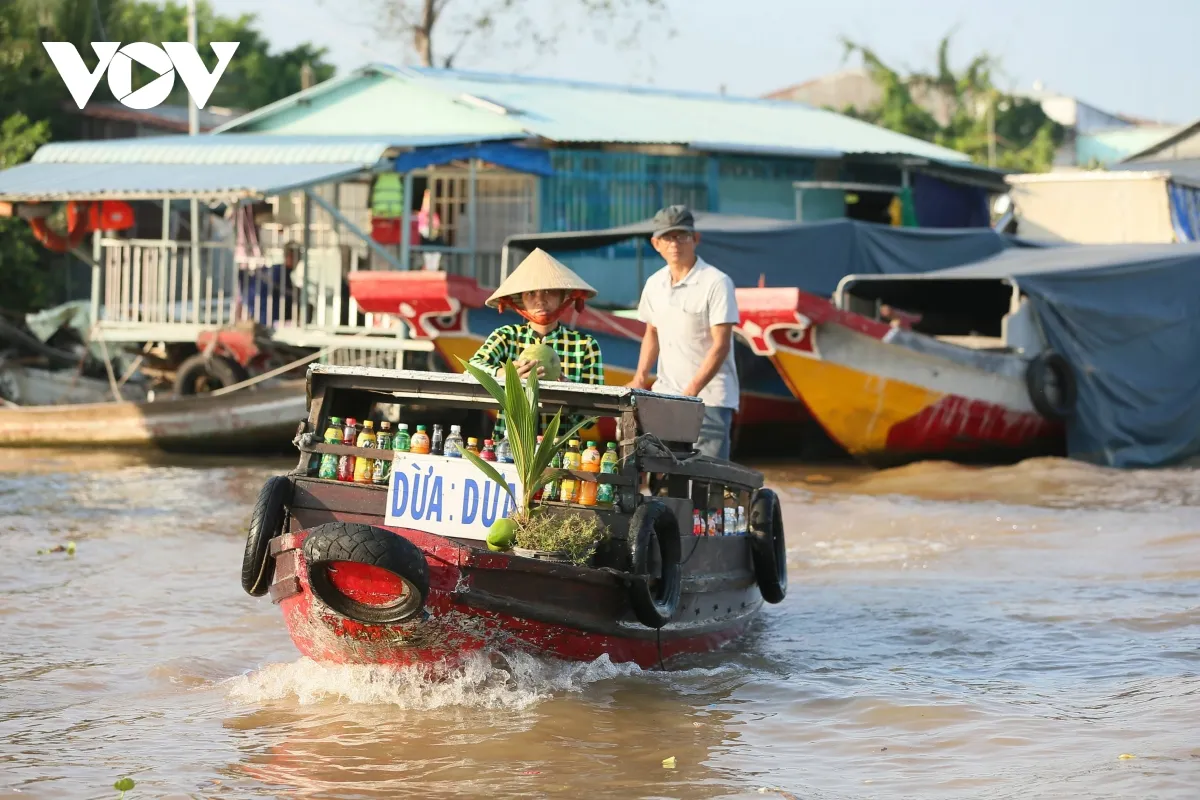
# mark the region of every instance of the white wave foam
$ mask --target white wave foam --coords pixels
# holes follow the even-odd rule
[[[454,666],[425,666],[342,665],[319,663],[305,657],[290,663],[271,664],[224,682],[230,699],[253,704],[293,699],[303,706],[329,702],[391,706],[414,710],[431,710],[450,707],[525,709],[557,692],[579,692],[599,681],[639,674],[643,671],[634,664],[615,664],[605,655],[591,662],[567,662],[516,653],[502,655],[474,653]]]

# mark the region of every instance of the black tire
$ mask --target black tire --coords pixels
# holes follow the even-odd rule
[[[286,507],[291,498],[292,484],[286,476],[274,476],[267,481],[260,490],[250,522],[242,564],[241,581],[243,589],[252,596],[258,597],[267,593],[274,576],[274,559],[268,556],[270,541],[282,533],[286,515]]]
[[[228,357],[217,355],[207,356],[201,352],[183,361],[177,369],[174,385],[175,393],[179,396],[190,396],[228,387],[245,381],[248,377],[246,370],[236,361]]]
[[[630,550],[633,578],[629,586],[629,599],[637,620],[648,628],[659,629],[666,625],[677,613],[681,596],[682,580],[680,535],[677,519],[666,505],[656,500],[650,500],[638,506],[631,518],[628,538]],[[660,568],[657,576],[652,573],[654,556],[657,552]]]
[[[1061,421],[1068,419],[1073,415],[1077,399],[1077,384],[1074,373],[1068,361],[1061,355],[1053,351],[1044,351],[1030,361],[1026,369],[1025,377],[1032,404],[1039,414],[1050,420]]]
[[[331,522],[312,528],[305,541],[303,551],[307,564],[309,583],[314,595],[332,610],[352,620],[365,624],[396,624],[407,620],[422,612],[429,590],[429,572],[424,553],[410,541],[392,532],[362,523]],[[327,567],[334,562],[351,562],[374,566],[390,572],[405,583],[407,591],[397,602],[386,606],[367,605],[347,597],[334,587],[328,576]]]
[[[778,497],[774,491],[765,488],[757,491],[751,503],[748,519],[748,528],[756,582],[765,601],[774,604],[781,602],[787,594],[787,558],[781,506]]]

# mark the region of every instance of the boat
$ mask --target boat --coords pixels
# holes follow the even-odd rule
[[[741,319],[739,330],[756,354],[768,357],[786,383],[831,438],[854,457],[874,466],[893,466],[929,458],[962,462],[1009,463],[1033,456],[1065,454],[1065,422],[1075,408],[1075,376],[1062,356],[1050,350],[1039,334],[1028,303],[1015,286],[1000,282],[981,284],[970,298],[960,284],[938,293],[932,276],[847,276],[832,301],[794,288],[737,289]],[[931,303],[930,298],[946,298],[954,313],[912,313],[900,309]],[[868,288],[905,288],[896,307]]]
[[[474,278],[433,271],[362,271],[349,274],[350,292],[358,306],[368,313],[397,315],[406,323],[411,339],[430,341],[447,371],[462,373],[460,359],[469,359],[492,331],[503,325],[523,323],[524,319],[511,312],[499,313],[484,306],[490,291],[479,286]],[[772,366],[764,359],[753,357],[743,344],[735,345],[741,388],[741,405],[733,426],[733,449],[766,454],[786,443],[788,455],[800,456],[796,443],[812,428],[811,420]],[[603,353],[606,386],[625,386],[634,376],[646,327],[642,321],[588,306],[581,311],[572,310],[563,319],[563,324],[586,331],[597,339]],[[612,439],[612,427],[589,435],[593,438]]]
[[[290,380],[250,387],[227,393],[213,393],[143,402],[103,402],[21,407],[0,406],[0,447],[146,447],[175,452],[234,453],[284,452],[306,412],[305,381]]]
[[[543,502],[539,514],[592,516],[609,533],[584,563],[569,563],[545,553],[490,550],[485,541],[490,525],[507,511],[496,486],[467,459],[322,443],[331,417],[391,418],[411,425],[459,419],[498,407],[492,396],[470,375],[315,365],[308,370],[308,418],[296,441],[301,457],[292,473],[271,477],[261,489],[250,523],[242,565],[242,588],[278,604],[294,644],[302,654],[319,662],[399,665],[443,664],[482,650],[519,651],[570,660],[609,659],[653,668],[683,654],[709,652],[739,637],[765,602],[781,602],[787,589],[786,549],[779,499],[755,470],[697,454],[693,449],[704,410],[701,401],[620,387],[546,383],[539,389],[542,409],[616,418],[621,461],[616,474],[569,471],[567,476],[614,485],[614,503],[610,507]],[[319,463],[325,455],[391,460],[386,486],[320,478]],[[517,481],[511,464],[495,463],[506,479]],[[743,510],[744,526],[731,506],[734,497]]]

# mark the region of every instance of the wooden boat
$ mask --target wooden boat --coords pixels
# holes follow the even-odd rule
[[[361,309],[368,312],[398,315],[405,321],[412,338],[430,341],[450,372],[462,372],[458,358],[469,359],[492,331],[502,325],[524,322],[515,312],[498,313],[483,304],[491,292],[480,287],[474,279],[440,272],[359,271],[349,274],[350,292]],[[760,453],[773,451],[781,441],[789,441],[787,454],[797,456],[798,434],[813,427],[811,418],[793,396],[774,368],[764,359],[756,358],[741,344],[736,350],[741,387],[741,407],[734,420],[734,447]],[[633,379],[646,326],[640,321],[586,306],[582,312],[570,312],[562,322],[595,336],[603,352],[606,384],[621,387]],[[612,439],[612,430],[589,433],[590,438]]]
[[[650,667],[679,654],[712,650],[740,635],[765,601],[780,602],[786,591],[786,553],[779,501],[757,472],[692,452],[704,408],[698,400],[614,387],[545,383],[540,394],[543,409],[615,417],[622,465],[615,475],[573,471],[574,478],[615,485],[615,504],[609,508],[543,503],[544,514],[591,514],[609,533],[586,564],[557,563],[486,548],[488,526],[505,512],[497,487],[467,460],[319,443],[331,416],[367,418],[388,413],[410,424],[425,424],[496,407],[493,398],[469,375],[314,365],[308,374],[310,403],[305,432],[297,437],[301,462],[291,474],[270,479],[262,488],[251,522],[242,569],[243,589],[278,603],[298,651],[316,660],[344,663],[414,664],[440,661],[483,648],[517,649],[568,659],[609,658]],[[387,486],[349,483],[317,477],[321,455],[393,459]],[[729,535],[711,535],[699,523],[701,510],[723,515],[730,496],[744,507],[745,527],[732,523]],[[646,474],[653,475],[654,496],[638,490]],[[497,468],[516,481],[511,465],[496,464]]]
[[[1017,348],[1017,332],[1030,327],[1025,306],[1004,316],[1003,337],[934,336],[911,329],[918,316],[895,313],[889,323],[839,307],[826,299],[795,289],[739,289],[740,333],[758,355],[768,356],[792,391],[836,443],[862,461],[884,467],[929,458],[971,462],[1003,463],[1039,455],[1065,454],[1064,421],[1074,407],[1074,375],[1062,357],[1043,349],[1042,342]],[[1002,307],[1008,308],[1007,298],[999,297]]]
[[[0,408],[0,447],[152,447],[169,451],[214,453],[281,452],[287,447],[305,413],[306,403],[304,381],[287,381],[216,395],[208,394],[146,402],[111,402],[65,405]]]

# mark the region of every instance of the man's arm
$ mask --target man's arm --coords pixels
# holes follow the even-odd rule
[[[634,388],[649,389],[651,385],[649,377],[651,370],[655,367],[659,354],[659,342],[657,330],[653,325],[647,323],[645,333],[642,341],[637,369],[633,379],[627,386]]]
[[[698,396],[720,370],[732,346],[732,337],[733,323],[713,325],[710,329],[713,341],[697,373],[685,388],[684,394],[688,396]]]

